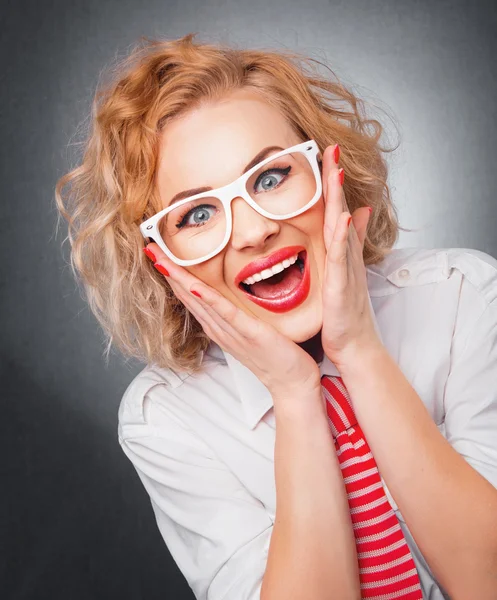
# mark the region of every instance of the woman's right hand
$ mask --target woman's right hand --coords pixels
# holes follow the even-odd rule
[[[166,269],[168,276],[162,270],[158,269],[166,278],[176,296],[199,322],[207,336],[254,373],[270,392],[274,399],[300,396],[305,397],[320,390],[320,374],[318,366],[312,357],[293,341],[279,332],[271,325],[246,313],[214,289],[197,278],[185,269],[170,261],[157,244],[151,243],[146,247],[155,257],[155,267],[159,266]],[[199,293],[200,297],[195,296],[191,291]]]

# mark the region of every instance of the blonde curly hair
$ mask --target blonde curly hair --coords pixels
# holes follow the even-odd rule
[[[168,121],[204,102],[214,101],[239,88],[255,90],[269,103],[279,109],[302,140],[315,139],[322,152],[330,144],[340,143],[341,161],[347,175],[344,188],[351,213],[360,206],[371,205],[373,209],[364,248],[365,265],[379,262],[390,252],[398,237],[399,225],[387,183],[387,166],[381,152],[392,152],[378,144],[384,128],[377,120],[366,118],[363,101],[341,84],[331,69],[316,59],[281,50],[242,49],[195,41],[196,32],[175,40],[154,40],[142,37],[128,55],[109,70],[108,81],[100,80],[93,101],[80,164],[62,176],[56,183],[55,198],[58,212],[66,219],[71,250],[70,261],[74,278],[82,280],[90,307],[107,336],[106,359],[113,344],[126,356],[181,371],[194,372],[201,369],[202,356],[210,341],[196,320],[176,298],[167,282],[142,252],[145,242],[139,230],[139,224],[162,208],[155,181],[158,159],[159,136]],[[327,77],[319,75],[319,65],[327,69]]]

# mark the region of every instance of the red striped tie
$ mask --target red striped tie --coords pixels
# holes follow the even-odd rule
[[[346,489],[356,543],[360,576],[361,598],[371,600],[422,600],[422,594],[417,570],[397,517],[389,502],[382,484],[376,463],[354,413],[348,392],[341,377],[323,376],[321,380],[329,423],[335,442],[335,446]]]

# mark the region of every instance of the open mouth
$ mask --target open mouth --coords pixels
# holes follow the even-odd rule
[[[307,252],[303,250],[297,254],[297,260],[288,266],[282,271],[262,280],[254,282],[249,285],[240,281],[239,287],[251,301],[262,307],[274,312],[285,312],[294,308],[303,302],[306,298],[309,292],[310,286],[310,272],[307,257]]]

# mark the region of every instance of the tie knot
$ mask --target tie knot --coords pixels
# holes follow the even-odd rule
[[[350,397],[341,377],[331,376],[324,375],[321,379],[323,394],[326,400],[326,408],[332,429],[334,437],[357,424],[357,420],[351,404]]]

